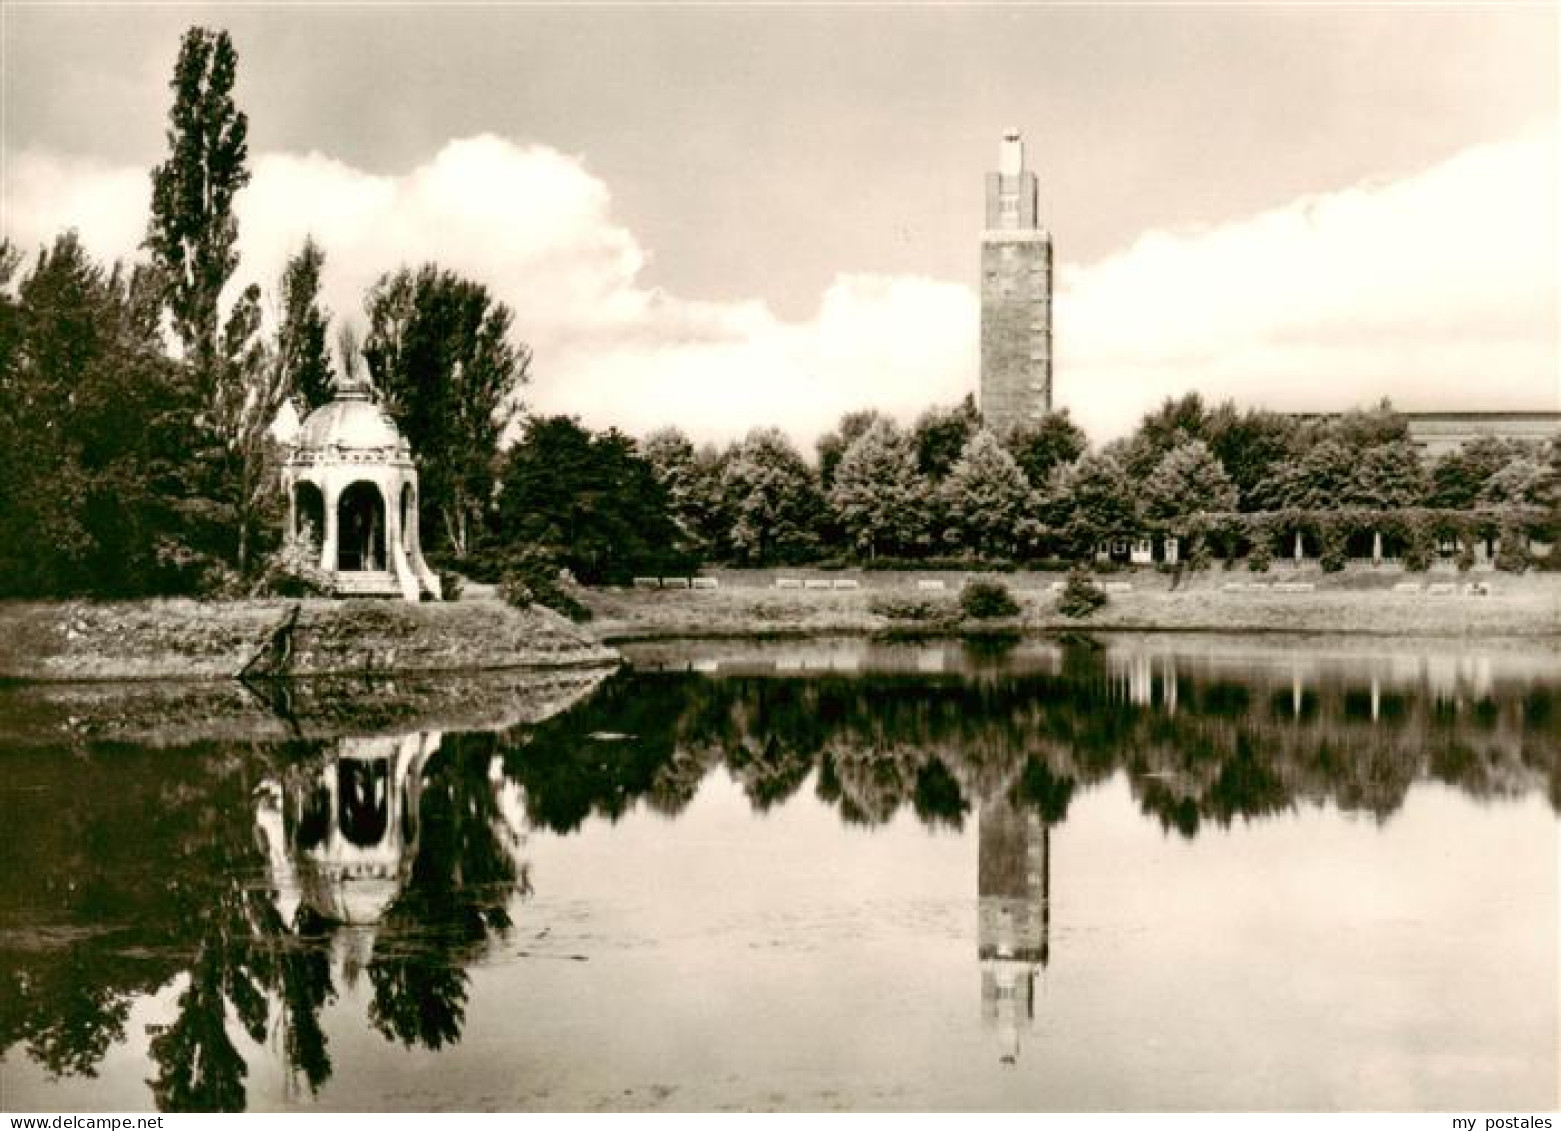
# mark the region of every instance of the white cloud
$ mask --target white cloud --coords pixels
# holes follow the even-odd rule
[[[1059,396],[1094,436],[1120,434],[1163,398],[1197,388],[1206,398],[1292,410],[1338,409],[1389,397],[1401,408],[1561,407],[1557,337],[1558,181],[1555,142],[1536,137],[1477,147],[1408,179],[1330,193],[1210,230],[1182,234],[1150,233],[1121,256],[1063,273],[1056,315]]]
[[[25,151],[5,162],[6,183],[0,187],[0,225],[17,246],[29,253],[51,241],[57,233],[74,227],[88,248],[101,257],[133,257],[144,234],[150,199],[150,183],[145,169],[106,166],[88,159]]]
[[[536,349],[535,380],[525,397],[537,411],[578,413],[588,424],[641,432],[672,422],[699,438],[732,439],[757,424],[778,424],[806,445],[847,410],[876,405],[907,421],[928,404],[951,402],[975,387],[978,307],[969,285],[912,277],[837,275],[809,319],[785,322],[759,301],[691,302],[641,283],[647,252],[614,217],[609,189],[578,158],[485,136],[451,142],[428,163],[402,175],[372,175],[317,154],[260,156],[240,204],[241,278],[270,284],[307,233],[327,251],[326,299],[333,310],[361,321],[362,292],[385,269],[432,260],[482,281],[516,312],[517,331]],[[1557,170],[1553,143],[1519,140],[1470,150],[1416,177],[1304,200],[1262,215],[1194,233],[1148,233],[1129,251],[1095,265],[1062,269],[1056,317],[1058,398],[1098,440],[1120,433],[1163,398],[1195,387],[1207,397],[1291,409],[1344,407],[1390,396],[1403,407],[1554,406],[1557,391]],[[99,256],[132,255],[143,231],[147,175],[30,151],[16,156],[8,169],[6,231],[27,247],[70,225]]]
[[[804,322],[783,322],[758,301],[690,302],[645,286],[638,279],[647,256],[631,233],[613,220],[609,190],[577,160],[541,146],[520,146],[487,136],[450,142],[429,163],[401,176],[373,176],[318,154],[260,156],[239,205],[241,281],[275,282],[287,258],[311,232],[326,250],[325,302],[362,324],[361,301],[366,288],[386,269],[433,260],[482,282],[515,311],[517,331],[535,350],[534,381],[524,397],[536,411],[575,413],[594,426],[614,425],[638,433],[673,422],[700,439],[733,439],[757,424],[778,424],[806,444],[848,410],[876,404],[909,420],[930,401],[956,399],[973,385],[976,306],[965,287],[921,279],[842,275],[824,292],[817,315]],[[145,170],[106,170],[38,153],[24,153],[11,165],[8,232],[28,247],[73,224],[93,251],[104,258],[132,254],[142,234],[148,196]]]

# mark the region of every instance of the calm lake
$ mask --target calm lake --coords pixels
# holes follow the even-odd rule
[[[0,1099],[7,1110],[532,1109],[1529,1109],[1558,1103],[1558,811],[1561,807],[1561,668],[1553,651],[1448,642],[1297,642],[1161,636],[1103,641],[646,645],[630,650],[631,664],[552,718],[499,731],[359,728],[338,704],[338,737],[136,744],[79,733],[0,749]]]

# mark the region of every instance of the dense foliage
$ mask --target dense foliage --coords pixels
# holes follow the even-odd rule
[[[370,327],[362,348],[369,372],[418,459],[420,476],[421,528],[458,557],[467,555],[494,494],[499,443],[519,406],[514,397],[528,376],[531,351],[511,338],[513,314],[480,284],[428,263],[414,272],[405,268],[381,277],[364,300]]]
[[[1341,569],[1349,559],[1384,558],[1424,570],[1440,556],[1468,569],[1479,546],[1509,569],[1537,563],[1528,541],[1555,542],[1561,483],[1555,446],[1483,441],[1428,463],[1408,440],[1405,419],[1388,406],[1314,419],[1220,407],[1208,411],[1195,393],[1150,412],[1133,435],[1091,452],[1064,412],[999,437],[984,429],[972,403],[927,411],[908,432],[876,411],[849,412],[818,444],[819,464],[811,469],[775,430],[755,432],[742,445],[697,451],[683,433],[664,429],[641,446],[672,498],[675,520],[702,561],[760,565],[811,560],[872,566],[1011,568],[1014,562],[1091,561],[1107,549],[1159,534],[1178,537],[1181,566],[1199,569],[1244,558],[1257,570],[1301,552],[1327,569]]]
[[[489,555],[508,560],[521,550],[546,554],[585,584],[625,584],[635,576],[687,572],[690,558],[678,548],[679,530],[673,518],[668,493],[649,461],[640,454],[633,440],[613,430],[595,435],[570,417],[554,417],[529,420],[519,441],[504,454]]]
[[[15,290],[0,294],[0,418],[6,421],[7,436],[0,453],[0,582],[10,594],[32,596],[66,593],[182,592],[196,589],[221,533],[209,507],[194,506],[188,482],[192,472],[186,442],[193,411],[190,389],[162,349],[158,334],[159,292],[151,271],[104,270],[88,258],[73,233],[66,233],[38,257]],[[9,246],[0,251],[0,267],[9,279],[18,264]]]

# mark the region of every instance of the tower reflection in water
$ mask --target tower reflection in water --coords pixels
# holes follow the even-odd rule
[[[981,804],[978,821],[978,950],[981,967],[982,1018],[997,1032],[1003,1064],[1016,1064],[1023,1034],[1031,1028],[1035,1015],[1036,984],[1049,960],[1049,826],[1036,811],[1018,804],[1007,791]]]

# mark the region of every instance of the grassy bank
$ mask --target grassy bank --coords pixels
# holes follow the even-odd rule
[[[401,673],[392,678],[328,677],[250,685],[231,680],[200,680],[112,682],[29,682],[0,687],[0,748],[70,745],[86,742],[125,742],[162,747],[186,746],[199,742],[320,740],[336,737],[452,730],[501,730],[551,717],[591,694],[612,672],[607,668],[572,667],[463,673]]]
[[[411,605],[395,600],[212,601],[170,600],[106,603],[0,603],[0,679],[65,680],[227,679],[236,676],[259,655],[274,673],[291,676],[364,675],[604,665],[617,661],[615,653],[566,619],[544,608],[518,610],[493,600]],[[280,629],[286,640],[278,647]]]
[[[953,633],[999,627],[1024,631],[1056,631],[1082,628],[1130,631],[1290,632],[1445,637],[1561,637],[1561,574],[1481,574],[1493,591],[1487,596],[1395,592],[1392,587],[1404,575],[1310,575],[1303,579],[1317,587],[1310,592],[1228,592],[1224,584],[1252,582],[1253,575],[1217,572],[1172,586],[1168,576],[1152,573],[1116,578],[1133,586],[1130,592],[1113,592],[1105,606],[1083,621],[1061,616],[1049,577],[1017,574],[1003,579],[1022,606],[1019,615],[999,621],[959,621],[956,580],[942,593],[918,592],[913,578],[856,590],[783,590],[723,582],[718,590],[609,590],[590,593],[596,630],[603,640],[908,632]],[[880,611],[891,594],[930,605],[934,615],[918,620],[886,616]],[[1420,577],[1422,585],[1451,579]]]

